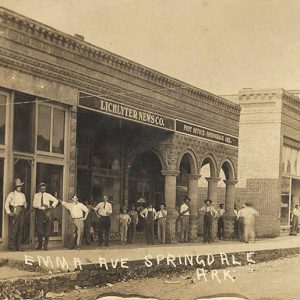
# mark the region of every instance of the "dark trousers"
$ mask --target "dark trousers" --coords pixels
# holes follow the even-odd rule
[[[86,220],[85,219],[84,228],[84,239],[87,245],[91,244],[91,233],[90,229],[92,225],[91,222],[90,218],[88,216]]]
[[[238,235],[238,221],[239,220],[235,219],[234,224],[234,229],[233,238],[234,240],[238,240],[239,236]]]
[[[145,228],[146,240],[147,244],[154,244],[154,222],[152,221],[148,221],[146,220]]]
[[[100,245],[104,242],[107,247],[109,244],[109,233],[111,225],[111,220],[109,216],[101,216],[99,220],[99,245]],[[103,237],[104,235],[104,239]]]
[[[131,244],[135,242],[136,228],[136,224],[131,223],[129,224],[128,237],[128,242]]]
[[[224,221],[222,217],[221,216],[218,220],[218,227],[217,234],[219,239],[223,239],[224,235]]]
[[[17,250],[21,248],[21,243],[25,214],[25,208],[23,207],[17,207],[16,210],[15,215],[11,217],[9,217],[9,237],[8,246],[10,250]]]
[[[206,242],[211,242],[213,241],[212,230],[212,221],[213,219],[211,214],[209,213],[205,213],[204,216],[204,230],[203,241]]]
[[[51,234],[51,226],[52,220],[51,216],[46,214],[47,213],[42,210],[36,209],[36,224],[38,240],[38,246],[40,249],[43,245],[44,248],[47,248],[50,234]],[[43,237],[44,239],[44,244],[43,241]]]
[[[240,241],[244,241],[244,222],[243,217],[240,217],[238,220],[238,237]]]

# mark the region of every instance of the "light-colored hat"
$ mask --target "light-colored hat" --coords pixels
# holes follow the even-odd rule
[[[15,187],[18,187],[23,186],[24,182],[22,182],[20,178],[17,178],[13,181],[15,181]]]
[[[46,186],[46,183],[42,182],[39,184],[39,187]]]

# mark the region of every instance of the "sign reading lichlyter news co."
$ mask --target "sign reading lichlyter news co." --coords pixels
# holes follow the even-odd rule
[[[80,93],[79,98],[79,106],[84,108],[89,109],[112,116],[113,116],[148,125],[161,128],[167,130],[174,131],[175,127],[175,120],[167,117],[150,112],[131,107],[126,105],[122,104],[100,97],[89,95],[84,93]]]
[[[176,120],[176,132],[178,132],[210,140],[233,146],[238,146],[238,138],[214,131],[195,125],[188,123]]]

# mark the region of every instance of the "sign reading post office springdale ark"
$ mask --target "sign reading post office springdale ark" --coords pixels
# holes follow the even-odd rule
[[[79,95],[79,106],[84,108],[89,109],[112,116],[118,117],[147,125],[161,128],[167,130],[174,131],[175,127],[175,120],[161,115],[139,109],[126,105],[118,103],[104,97],[95,96],[80,92]]]
[[[182,133],[190,135],[197,137],[206,139],[237,147],[238,145],[238,138],[236,137],[225,134],[205,128],[196,125],[181,121],[177,120],[176,121],[176,131]]]

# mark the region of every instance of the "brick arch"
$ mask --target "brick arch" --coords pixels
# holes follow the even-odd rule
[[[218,169],[217,161],[216,160],[215,156],[211,153],[210,152],[205,154],[203,159],[201,160],[200,165],[201,167],[206,164],[208,163],[210,165],[210,169],[211,177],[218,177],[217,175],[219,174]]]
[[[199,167],[197,161],[196,155],[192,148],[188,148],[181,152],[178,156],[176,167],[176,170],[178,170],[180,169],[180,165],[181,161],[185,154],[186,156],[187,154],[189,161],[191,170],[191,174],[198,174],[199,172]]]
[[[127,157],[126,162],[127,162],[127,166],[132,165],[133,162],[137,155],[141,154],[145,152],[151,152],[156,155],[160,162],[162,167],[162,170],[166,170],[168,165],[166,155],[165,155],[158,149],[153,146],[145,145],[139,145],[135,150],[131,151]]]
[[[236,178],[236,169],[231,159],[227,158],[220,163],[219,170],[219,176],[220,178],[222,168],[225,174],[226,180],[235,180]]]

